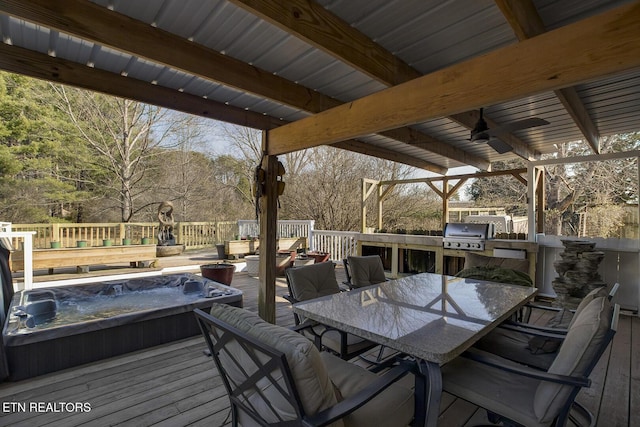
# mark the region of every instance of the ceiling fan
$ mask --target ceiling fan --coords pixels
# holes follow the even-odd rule
[[[499,139],[499,135],[507,134],[517,130],[530,128],[548,124],[550,123],[542,118],[533,117],[505,124],[496,128],[490,129],[483,117],[483,108],[480,108],[480,117],[471,133],[470,141],[480,143],[486,143],[490,146],[497,152],[501,154],[511,151],[513,148],[507,143]]]

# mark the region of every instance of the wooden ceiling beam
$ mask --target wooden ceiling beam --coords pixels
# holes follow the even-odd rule
[[[51,1],[47,0],[3,0],[0,4],[0,12],[68,34],[187,73],[285,104],[311,112],[318,112],[340,105],[339,101],[223,54],[145,23],[115,12],[86,0]]]
[[[265,130],[271,129],[285,123],[275,118],[218,102],[128,77],[105,71],[15,46],[0,43],[0,69],[40,79],[90,90],[143,102],[191,114],[223,121],[243,126]]]
[[[458,160],[465,164],[474,166],[481,170],[490,170],[490,162],[473,155],[465,151],[443,142],[422,132],[416,130],[409,127],[403,127],[380,132],[378,134],[392,139],[398,141],[421,148],[447,158]]]
[[[340,101],[220,53],[188,40],[84,0],[69,0],[62,2],[51,2],[47,0],[7,0],[0,3],[0,11],[15,17],[44,26],[136,56],[209,80],[216,82],[312,113],[317,113],[342,104]],[[452,160],[480,168],[487,164],[486,160],[479,157],[440,147],[440,152],[449,152]],[[173,47],[168,50],[165,46]]]
[[[515,45],[508,46],[362,98],[346,104],[270,131],[270,154],[293,151],[316,145],[327,144],[417,123],[436,117],[446,116],[489,105],[575,85],[589,80],[640,67],[640,25],[640,3],[634,2],[523,41]]]
[[[285,2],[276,0],[228,0],[233,4],[263,19],[319,49],[326,52],[385,85],[396,85],[421,76],[421,74],[355,28],[347,24],[340,18],[314,1],[304,0],[289,0]]]
[[[413,156],[406,155],[398,152],[374,145],[365,143],[357,140],[352,139],[337,142],[332,145],[334,147],[343,149],[354,152],[405,164],[418,168],[428,170],[443,175],[447,173],[447,168],[420,159]]]
[[[546,29],[540,16],[531,0],[495,0],[497,5],[520,41],[545,33]],[[596,154],[600,154],[600,134],[596,126],[585,107],[577,91],[573,86],[556,90],[555,93],[580,130],[588,144]]]
[[[314,1],[302,0],[290,0],[286,2],[274,0],[228,0],[233,4],[265,20],[354,68],[385,85],[393,86],[419,77],[423,75],[359,31]],[[398,141],[413,145],[447,158],[485,170],[489,169],[490,162],[417,130],[406,127],[380,134]],[[473,123],[469,129],[475,127]]]
[[[247,11],[258,16],[285,31],[295,36],[385,85],[394,86],[422,76],[420,72],[412,67],[372,40],[367,36],[315,2],[306,0],[290,0],[286,2],[275,0],[229,0],[233,3]],[[445,157],[458,160],[465,159],[464,163],[486,171],[491,163],[428,135],[406,127],[396,132],[387,131],[384,135],[402,142],[420,147]],[[514,147],[514,153],[525,159],[537,157],[520,138],[508,133],[503,140]],[[469,129],[473,129],[476,123],[463,123],[451,117],[446,117]],[[479,115],[478,110],[469,113]],[[486,117],[487,123],[492,121]],[[493,122],[493,127],[499,126]]]
[[[15,46],[0,43],[0,69],[47,81],[96,91],[107,94],[135,100],[170,109],[243,126],[265,130],[272,129],[287,123],[276,118],[209,100],[200,97],[98,69]],[[441,166],[355,140],[337,143],[335,147],[410,165],[444,175],[448,169]]]

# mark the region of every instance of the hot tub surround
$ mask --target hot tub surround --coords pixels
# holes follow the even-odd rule
[[[192,274],[177,274],[115,281],[100,282],[92,284],[22,291],[14,295],[3,330],[3,336],[10,372],[9,380],[18,380],[189,337],[200,333],[192,311],[195,307],[208,311],[213,301],[242,307],[242,291]],[[74,318],[78,314],[88,316],[83,320]]]

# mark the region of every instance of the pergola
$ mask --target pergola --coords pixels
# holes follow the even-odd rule
[[[601,154],[600,137],[640,130],[640,1],[513,0],[284,0],[155,0],[133,2],[122,0],[0,0],[0,69],[131,99],[266,131],[263,140],[265,180],[261,203],[261,241],[264,248],[274,248],[261,255],[260,316],[274,322],[278,155],[324,144],[403,163],[445,176],[450,168],[468,165],[487,172],[492,162],[517,156],[528,161],[529,200],[534,198],[540,154],[557,154],[557,143],[580,140],[591,148],[593,160],[615,156],[638,157],[639,152]],[[500,154],[488,144],[468,140],[483,107],[489,129],[536,116],[550,124],[501,134]],[[530,219],[536,215],[531,203]]]

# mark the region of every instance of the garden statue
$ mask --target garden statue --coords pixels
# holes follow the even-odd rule
[[[184,245],[177,245],[173,231],[175,222],[173,216],[173,205],[170,201],[165,201],[160,204],[157,215],[159,222],[158,241],[156,249],[156,254],[158,257],[165,256],[178,255],[184,251]]]

